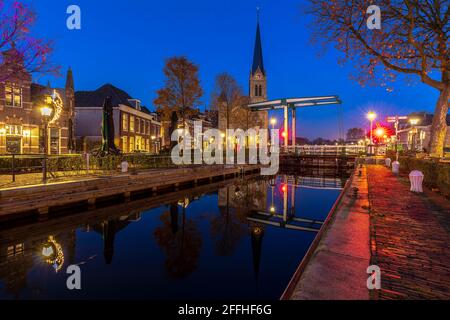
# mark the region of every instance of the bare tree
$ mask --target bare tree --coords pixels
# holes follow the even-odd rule
[[[216,77],[214,90],[212,94],[211,110],[214,110],[218,112],[219,122],[219,127],[221,130],[225,130],[229,128],[239,128],[243,129],[248,127],[248,112],[242,107],[246,102],[246,98],[241,87],[235,79],[229,73],[221,73]]]
[[[446,120],[450,95],[450,58],[449,38],[450,26],[449,22],[450,14],[448,0],[380,0],[375,3],[381,8],[381,29],[372,30],[368,28],[367,21],[373,12],[367,10],[373,1],[367,0],[310,0],[310,6],[309,11],[313,16],[314,39],[326,45],[333,42],[336,48],[345,53],[344,60],[350,59],[355,61],[358,68],[357,73],[357,78],[360,83],[373,83],[386,85],[386,81],[394,81],[397,74],[416,76],[421,82],[439,91],[439,97],[435,110],[431,133],[429,150],[432,156],[442,157],[447,127]]]
[[[183,126],[189,117],[198,113],[197,107],[203,94],[198,74],[198,66],[189,61],[186,57],[172,57],[166,61],[166,64],[163,70],[165,77],[165,83],[163,88],[157,91],[157,97],[153,103],[158,107],[157,112],[161,115],[163,120],[170,121],[173,111],[177,112],[178,117],[182,119]]]
[[[53,50],[52,49],[51,43],[32,36],[30,30],[36,19],[36,15],[27,5],[17,1],[8,1],[0,0],[0,35],[1,33],[0,45],[0,82],[4,82],[13,76],[16,78],[25,72],[34,73],[48,73],[59,74],[59,67],[50,63],[49,57]]]

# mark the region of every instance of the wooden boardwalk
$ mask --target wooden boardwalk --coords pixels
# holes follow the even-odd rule
[[[175,190],[188,186],[194,186],[244,175],[259,172],[261,166],[257,165],[235,166],[217,165],[219,166],[202,166],[187,168],[144,171],[134,175],[128,174],[96,178],[78,181],[67,181],[59,183],[37,185],[6,189],[0,190],[0,222],[13,218],[31,215],[45,217],[51,210],[86,203],[90,207],[94,207],[96,202],[115,198],[119,198],[127,201],[136,193],[146,193],[150,196],[164,190]]]

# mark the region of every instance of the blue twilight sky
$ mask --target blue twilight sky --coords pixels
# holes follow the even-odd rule
[[[324,54],[310,43],[311,30],[307,26],[309,18],[301,13],[306,0],[193,0],[189,1],[173,0],[158,1],[136,0],[119,1],[115,0],[28,0],[39,16],[33,32],[37,35],[53,40],[55,44],[54,61],[66,70],[69,65],[73,68],[76,90],[93,90],[106,83],[110,83],[126,91],[152,109],[156,90],[163,85],[162,69],[166,58],[175,55],[185,55],[200,67],[201,82],[205,92],[202,106],[208,106],[215,76],[224,71],[231,73],[240,83],[247,93],[249,72],[252,60],[256,22],[256,7],[261,6],[261,27],[265,68],[268,76],[268,98],[338,94],[344,102],[344,127],[367,126],[363,115],[372,108],[382,117],[424,110],[432,112],[437,98],[437,91],[419,83],[411,86],[401,82],[396,85],[392,93],[383,88],[374,87],[362,88],[348,77],[354,68],[350,64],[343,66],[337,64],[338,53],[331,48]],[[297,117],[297,136],[338,138],[338,112],[335,106],[299,110]],[[66,8],[72,4],[80,5],[82,15],[82,29],[71,31],[66,28]],[[50,79],[53,86],[63,86],[65,77]],[[36,77],[36,81],[46,84],[48,77]]]

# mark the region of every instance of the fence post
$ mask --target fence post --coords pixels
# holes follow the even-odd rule
[[[12,154],[12,161],[11,165],[12,175],[12,182],[15,182],[16,181],[15,176],[15,154]]]

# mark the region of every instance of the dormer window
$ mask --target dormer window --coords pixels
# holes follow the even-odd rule
[[[134,109],[137,109],[135,110],[141,111],[141,101],[137,99],[128,99],[128,101]]]
[[[22,91],[21,87],[13,84],[6,84],[5,87],[5,94],[6,106],[11,107],[22,107]]]

